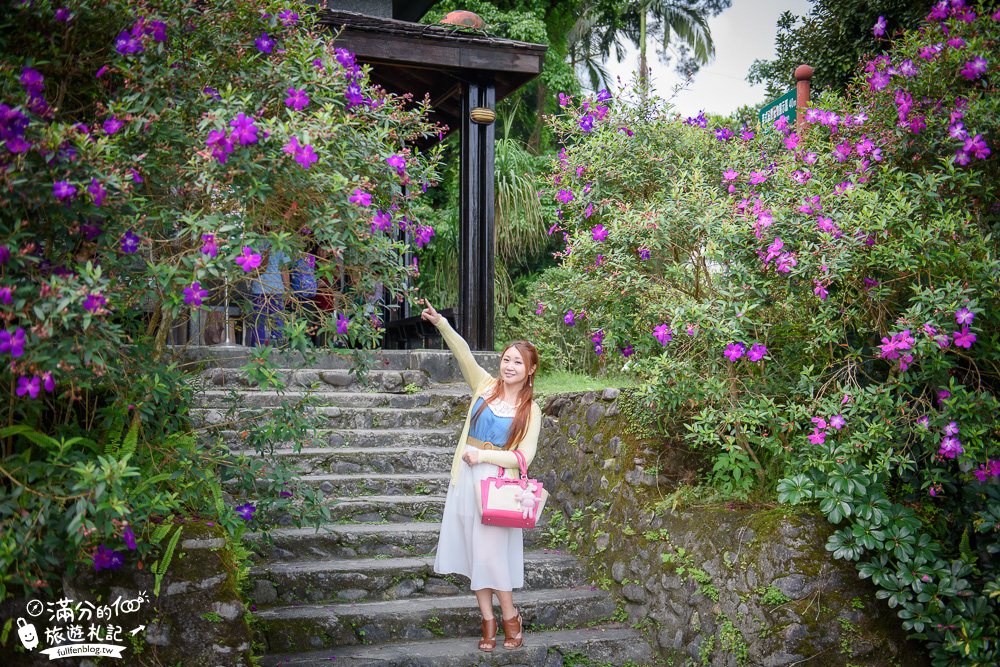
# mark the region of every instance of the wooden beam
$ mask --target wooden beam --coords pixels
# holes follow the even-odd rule
[[[460,183],[459,288],[459,331],[473,350],[493,351],[494,341],[494,150],[495,124],[481,125],[472,122],[470,112],[473,107],[495,108],[495,90],[492,77],[485,78],[480,82],[463,83],[461,130]]]

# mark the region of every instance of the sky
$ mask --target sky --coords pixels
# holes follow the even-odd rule
[[[786,10],[800,16],[806,15],[811,7],[809,0],[732,0],[731,7],[708,22],[716,48],[716,59],[711,63],[702,67],[685,89],[677,92],[672,101],[676,110],[684,116],[694,116],[701,110],[725,116],[743,105],[765,102],[764,85],[751,86],[744,81],[748,70],[754,59],[771,59],[775,57],[774,46],[778,16]],[[653,52],[654,40],[647,46],[653,86],[661,97],[670,98],[683,79],[675,73],[672,64],[664,65]],[[638,49],[630,49],[621,62],[613,60],[608,63],[608,72],[627,85],[638,67]]]

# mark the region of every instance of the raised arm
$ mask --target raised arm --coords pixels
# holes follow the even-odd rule
[[[451,326],[446,319],[438,313],[426,300],[422,300],[426,308],[421,312],[421,317],[435,325],[444,340],[457,359],[463,377],[469,386],[475,391],[481,387],[485,381],[492,379],[492,375],[477,363],[468,344]]]
[[[537,404],[533,402],[528,423],[528,430],[516,448],[525,456],[526,466],[529,467],[536,453],[542,418],[540,409]],[[516,456],[513,451],[481,450],[478,454],[478,462],[501,466],[505,468],[518,469],[519,465]]]

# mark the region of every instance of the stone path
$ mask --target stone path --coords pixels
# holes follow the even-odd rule
[[[481,618],[466,578],[433,574],[433,557],[453,453],[470,393],[464,384],[431,382],[425,371],[411,369],[416,358],[439,376],[445,353],[383,352],[384,368],[370,373],[368,386],[362,387],[335,361],[324,359],[325,370],[281,371],[291,390],[282,394],[246,387],[246,380],[236,368],[213,368],[205,373],[211,388],[201,393],[197,418],[209,423],[221,421],[227,393],[237,387],[249,407],[270,408],[301,395],[312,384],[324,425],[313,434],[320,445],[293,452],[288,444],[274,455],[292,459],[302,472],[302,482],[315,485],[338,501],[330,506],[333,522],[320,528],[282,528],[272,531],[273,545],[263,549],[252,572],[255,602],[267,649],[261,665],[441,666],[494,665],[605,665],[644,664],[650,660],[649,643],[640,632],[609,622],[616,605],[608,593],[590,585],[576,557],[542,549],[539,530],[526,531],[525,588],[514,595],[526,623],[525,646],[505,651],[500,635],[495,653],[483,654],[476,649]]]

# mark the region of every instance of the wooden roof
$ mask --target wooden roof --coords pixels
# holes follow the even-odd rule
[[[394,94],[412,93],[418,101],[428,94],[437,120],[447,125],[450,133],[460,126],[461,88],[462,81],[483,83],[492,80],[496,88],[496,98],[498,102],[539,74],[547,46],[498,38],[445,25],[428,25],[363,15],[351,12],[327,10],[321,13],[321,22],[338,34],[336,44],[353,52],[359,62],[371,65],[371,80]]]

